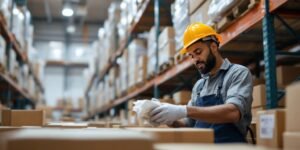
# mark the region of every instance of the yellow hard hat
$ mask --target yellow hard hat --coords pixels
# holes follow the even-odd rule
[[[189,25],[186,29],[184,33],[183,40],[183,45],[184,43],[183,49],[180,50],[181,55],[182,54],[184,54],[187,52],[187,48],[194,43],[199,40],[202,39],[204,40],[207,37],[216,37],[217,42],[220,43],[221,41],[221,36],[217,33],[216,32],[213,28],[205,24],[201,23],[197,22],[199,23],[194,23]]]

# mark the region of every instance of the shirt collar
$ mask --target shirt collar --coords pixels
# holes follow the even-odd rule
[[[231,62],[226,58],[225,58],[220,68],[217,72],[219,72],[221,70],[228,70],[231,64]],[[209,78],[209,73],[205,74],[201,74],[202,78],[207,79]]]

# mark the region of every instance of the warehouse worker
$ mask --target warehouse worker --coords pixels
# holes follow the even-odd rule
[[[215,139],[215,143],[219,143],[246,142],[245,138],[248,126],[250,125],[252,117],[251,115],[252,93],[252,77],[250,71],[245,67],[237,64],[233,64],[227,59],[223,59],[219,51],[219,45],[221,41],[221,37],[210,27],[201,23],[195,23],[188,26],[184,33],[183,42],[185,47],[179,52],[183,54],[187,53],[191,58],[196,67],[201,74],[202,78],[197,81],[193,88],[191,98],[187,106],[183,105],[164,104],[151,110],[150,113],[150,121],[155,123],[164,124],[174,127],[185,127],[206,128],[210,128],[214,129]]]

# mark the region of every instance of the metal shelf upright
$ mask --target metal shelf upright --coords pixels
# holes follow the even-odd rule
[[[275,61],[276,54],[275,41],[274,37],[275,33],[274,24],[274,15],[270,13],[270,5],[269,0],[265,0],[265,15],[263,19],[263,44],[264,52],[265,72],[266,86],[267,104],[267,108],[271,109],[272,108],[276,108],[277,106],[277,91],[276,72],[276,59]]]

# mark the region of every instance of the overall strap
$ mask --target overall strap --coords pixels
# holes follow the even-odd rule
[[[198,87],[197,88],[197,96],[200,96],[200,94],[205,84],[206,80],[207,79],[203,79],[203,81],[199,83]]]

